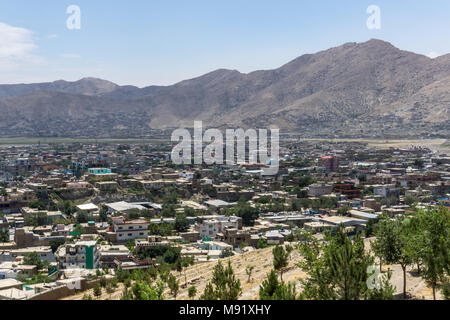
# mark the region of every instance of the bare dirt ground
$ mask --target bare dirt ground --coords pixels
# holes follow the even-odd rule
[[[240,300],[254,300],[259,298],[259,288],[272,268],[272,248],[265,249],[257,250],[222,260],[224,265],[231,261],[236,277],[240,279],[243,290]],[[194,265],[186,269],[187,287],[185,284],[185,275],[184,271],[180,274],[176,272],[174,273],[180,281],[180,291],[176,300],[188,300],[187,288],[191,286],[196,286],[197,290],[197,296],[193,299],[199,299],[206,285],[212,276],[214,267],[218,261],[212,261],[206,263]],[[407,276],[407,291],[414,299],[433,299],[432,290],[428,287],[423,279],[415,274],[412,269],[408,269]],[[301,286],[298,280],[307,275],[296,266],[300,258],[299,253],[294,250],[291,255],[289,266],[283,274],[283,280],[288,282],[293,280],[296,284],[297,292],[301,292]],[[102,294],[99,298],[94,297],[92,289],[76,295],[65,298],[64,300],[81,300],[84,294],[90,294],[94,299],[103,300],[120,300],[124,286],[120,284],[118,289],[114,293],[109,294],[103,289]],[[403,275],[401,267],[398,265],[389,266],[384,264],[383,271],[392,270],[392,275],[391,282],[396,288],[396,294],[400,295],[403,291]],[[250,283],[246,272],[246,266],[254,266]],[[174,299],[167,290],[165,295],[166,299]],[[443,299],[439,292],[436,298]],[[367,248],[369,243],[366,239]]]
[[[304,139],[310,141],[315,141],[338,142],[336,143],[345,142],[356,142],[367,143],[370,147],[381,148],[399,148],[420,147],[424,147],[428,148],[433,151],[442,152],[450,152],[450,145],[446,139],[424,139],[402,140],[393,140],[371,139]]]

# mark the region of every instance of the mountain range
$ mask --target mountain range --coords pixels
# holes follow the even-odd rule
[[[450,131],[449,111],[450,107],[450,53],[433,59],[422,55],[400,50],[387,42],[375,39],[362,43],[350,43],[313,54],[303,55],[277,69],[256,71],[246,74],[233,70],[220,69],[199,77],[168,86],[151,86],[143,88],[132,86],[121,86],[105,80],[90,78],[85,78],[75,82],[57,81],[51,83],[0,85],[0,136],[61,137],[126,137],[149,136],[152,132],[182,127],[192,127],[195,120],[202,120],[205,127],[232,128],[258,128],[279,127],[282,133],[296,134],[309,137],[413,137],[448,136]]]

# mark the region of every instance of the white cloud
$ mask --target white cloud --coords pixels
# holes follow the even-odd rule
[[[441,54],[438,53],[433,51],[434,52],[430,52],[427,56],[432,59],[439,57]]]
[[[13,26],[0,22],[0,69],[13,69],[25,63],[38,63],[41,59],[33,53],[37,48],[33,36],[33,32],[27,29]]]
[[[59,37],[57,34],[50,34],[52,35],[48,35],[47,38],[48,39],[55,39]]]
[[[82,57],[78,54],[70,53],[64,53],[66,54],[61,54],[62,59],[63,58],[72,59],[77,59]]]

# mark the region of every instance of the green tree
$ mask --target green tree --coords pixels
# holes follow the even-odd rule
[[[30,253],[26,253],[24,254],[23,263],[25,265],[32,265],[36,266],[38,270],[48,267],[49,264],[48,261],[45,261],[41,260],[39,254],[36,252],[32,252]]]
[[[245,270],[248,277],[248,281],[246,282],[250,283],[251,281],[251,276],[254,269],[254,266],[247,266]]]
[[[437,209],[419,210],[413,219],[418,219],[419,223],[422,227],[422,236],[421,240],[423,244],[422,258],[424,269],[422,275],[432,287],[433,291],[433,298],[436,299],[436,290],[438,282],[445,282],[450,272],[450,212],[446,207],[441,207]]]
[[[145,281],[138,280],[129,290],[126,286],[121,299],[124,300],[164,300],[164,281],[159,281],[153,286]]]
[[[368,273],[369,268],[373,263],[373,258],[364,250],[364,242],[358,234],[353,241],[346,235],[341,227],[335,234],[328,234],[325,242],[320,242],[309,233],[304,233],[303,236],[306,240],[299,244],[299,249],[303,259],[299,262],[299,266],[308,276],[304,279],[300,280],[304,288],[300,296],[305,299],[322,300],[355,300],[366,299],[374,293],[367,283],[370,276]],[[392,300],[393,296],[388,294],[391,288],[385,287],[386,282],[382,282],[381,286],[378,290],[378,296],[383,296]]]
[[[292,282],[286,285],[283,281],[279,281],[277,276],[275,270],[271,270],[271,272],[267,275],[267,279],[262,282],[259,292],[259,296],[260,300],[296,300],[297,296],[295,286],[296,285]]]
[[[220,257],[221,259],[229,257],[234,256],[234,254],[232,250],[233,249],[227,248],[223,250],[222,251],[220,255]]]
[[[169,288],[171,292],[175,299],[176,300],[179,290],[179,281],[174,275],[170,274],[167,281],[168,285]]]
[[[98,282],[94,287],[93,294],[94,292],[94,296],[99,297],[101,296],[102,292],[102,288],[100,284]]]
[[[188,291],[188,295],[190,299],[192,299],[196,296],[197,292],[197,288],[194,286],[190,286],[192,287],[189,287]]]
[[[373,249],[379,256],[384,261],[389,264],[400,264],[403,272],[403,296],[406,300],[406,279],[407,281],[406,272],[407,268],[413,261],[410,254],[409,245],[410,238],[408,228],[408,222],[401,218],[391,219],[386,216],[382,216],[378,224],[375,243]]]
[[[242,293],[242,289],[241,285],[240,280],[236,278],[230,261],[229,260],[228,265],[225,269],[220,261],[214,268],[213,277],[211,282],[209,282],[203,294],[200,299],[203,300],[227,300],[229,301],[238,299]]]
[[[64,244],[65,244],[65,239],[52,239],[54,240],[50,240],[49,244],[51,248],[53,253],[55,253],[60,246]]]
[[[186,232],[189,228],[189,220],[188,220],[186,215],[177,215],[175,221],[175,230],[177,230],[179,232]]]
[[[4,231],[0,230],[0,243],[3,242],[8,242],[9,240],[9,233],[6,231]]]
[[[263,238],[260,238],[257,243],[257,249],[262,249],[268,247],[267,240]]]
[[[273,258],[273,265],[275,270],[280,273],[280,278],[282,282],[283,280],[283,272],[288,265],[288,256],[289,256],[288,252],[283,248],[285,247],[279,246],[278,245],[272,250]]]

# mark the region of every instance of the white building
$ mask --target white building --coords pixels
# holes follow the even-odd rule
[[[116,238],[118,242],[124,242],[138,238],[146,238],[149,234],[149,222],[143,219],[139,219],[127,221],[124,217],[114,217],[113,220],[113,229],[116,234]]]
[[[215,238],[217,234],[223,232],[227,228],[233,228],[238,229],[242,228],[242,219],[235,216],[229,217],[219,217],[212,219],[204,220],[199,226],[199,232],[200,234],[209,238]]]

